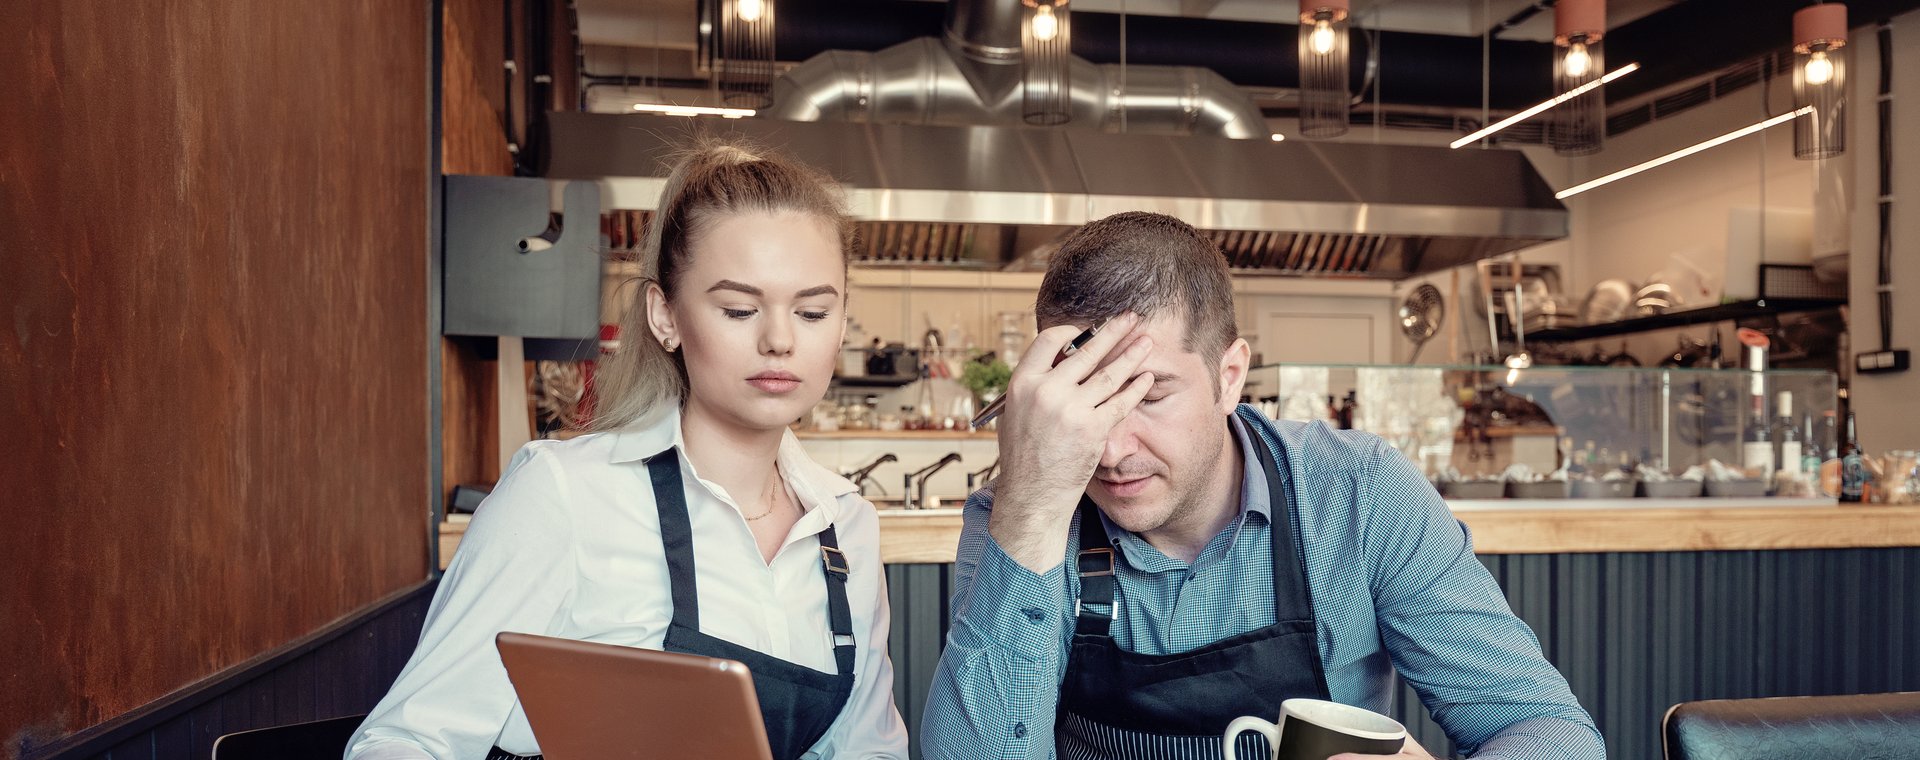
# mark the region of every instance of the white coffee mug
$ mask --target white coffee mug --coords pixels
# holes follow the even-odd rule
[[[1223,737],[1223,749],[1226,760],[1237,760],[1234,743],[1244,731],[1257,731],[1266,737],[1271,748],[1270,760],[1323,760],[1332,755],[1346,752],[1388,755],[1399,753],[1408,735],[1403,726],[1389,717],[1362,708],[1316,699],[1297,698],[1284,700],[1277,724],[1252,716],[1239,717],[1230,722]]]

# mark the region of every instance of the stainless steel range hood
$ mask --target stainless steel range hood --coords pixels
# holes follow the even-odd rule
[[[865,258],[883,262],[1030,268],[1044,260],[1032,250],[1061,229],[1122,211],[1145,210],[1171,214],[1211,233],[1240,271],[1265,274],[1397,278],[1433,271],[1567,236],[1569,215],[1522,154],[1512,151],[1337,143],[1274,142],[1195,136],[1120,134],[1078,129],[701,119],[662,116],[554,113],[550,125],[550,178],[600,180],[610,208],[652,209],[674,152],[698,133],[746,139],[822,168],[847,185],[856,216],[868,223]]]

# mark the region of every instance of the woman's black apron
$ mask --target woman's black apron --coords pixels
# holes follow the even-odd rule
[[[776,760],[796,760],[825,735],[849,699],[853,688],[856,648],[846,588],[850,568],[839,549],[835,530],[830,524],[819,536],[838,674],[824,673],[700,632],[692,529],[676,450],[671,448],[647,460],[671,584],[673,615],[662,650],[739,661],[749,668],[772,752]],[[512,760],[525,757],[508,753],[495,747],[487,760]]]

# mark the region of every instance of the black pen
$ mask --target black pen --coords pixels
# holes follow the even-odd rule
[[[1003,409],[1006,401],[1005,391],[1001,395],[991,402],[970,421],[970,428],[977,429],[991,421],[999,415]],[[1073,339],[1061,352],[1055,363],[1076,352],[1095,336],[1106,325],[1106,320],[1085,330]]]

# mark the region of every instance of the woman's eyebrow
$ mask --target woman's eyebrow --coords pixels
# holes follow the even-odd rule
[[[764,291],[757,287],[735,281],[722,279],[705,291],[710,293],[722,290],[731,290],[741,292],[751,296],[760,297],[764,296]]]

